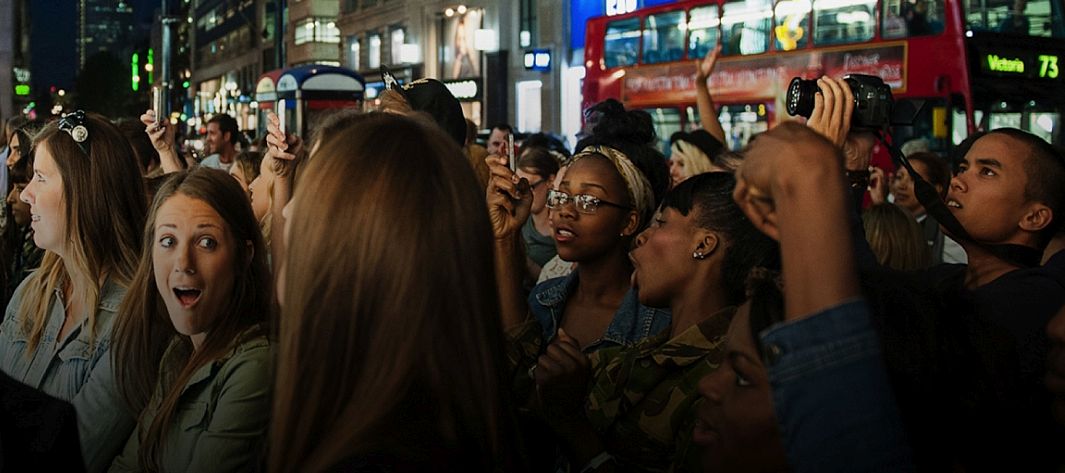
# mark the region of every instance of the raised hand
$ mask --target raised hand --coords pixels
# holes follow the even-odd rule
[[[528,218],[531,211],[533,197],[527,179],[519,178],[507,167],[507,160],[506,156],[491,155],[485,158],[490,171],[490,176],[486,196],[490,218],[493,228],[494,235],[497,240],[506,240],[511,238],[517,233]]]

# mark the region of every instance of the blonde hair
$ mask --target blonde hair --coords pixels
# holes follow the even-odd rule
[[[139,165],[131,146],[116,127],[99,114],[87,113],[83,124],[89,133],[84,150],[54,122],[46,126],[34,139],[34,150],[44,145],[50,151],[62,180],[62,201],[65,205],[68,239],[63,258],[51,251],[45,251],[40,268],[28,277],[18,312],[25,315],[21,329],[28,337],[26,355],[31,356],[37,349],[47,324],[48,312],[53,295],[67,283],[71,285],[70,303],[75,301],[86,312],[90,339],[94,341],[96,334],[96,311],[103,282],[108,279],[123,287],[128,286],[135,273],[141,232],[147,211],[146,192]]]
[[[406,115],[414,111],[407,99],[398,91],[390,89],[386,89],[380,93],[378,98],[379,102],[378,111]]]
[[[671,151],[673,160],[678,155],[684,160],[684,177],[687,178],[695,175],[713,171],[713,164],[710,158],[696,146],[684,140],[677,140],[672,144]]]

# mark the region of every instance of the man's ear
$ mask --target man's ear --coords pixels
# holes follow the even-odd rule
[[[626,222],[621,232],[621,236],[630,237],[635,237],[639,223],[640,215],[637,210],[633,210],[628,213]]]
[[[1053,210],[1044,204],[1036,202],[1031,205],[1021,219],[1018,225],[1022,229],[1029,232],[1037,233],[1048,227],[1054,219]]]

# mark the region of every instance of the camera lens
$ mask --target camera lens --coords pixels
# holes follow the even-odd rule
[[[802,116],[808,118],[811,114],[814,106],[815,94],[820,91],[815,80],[805,80],[799,77],[794,77],[790,83],[787,91],[786,100],[786,108],[788,113],[793,116]]]

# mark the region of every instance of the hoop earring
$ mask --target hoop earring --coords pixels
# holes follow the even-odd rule
[[[697,251],[693,253],[693,258],[698,260],[702,260],[706,258],[707,255],[701,252]]]

